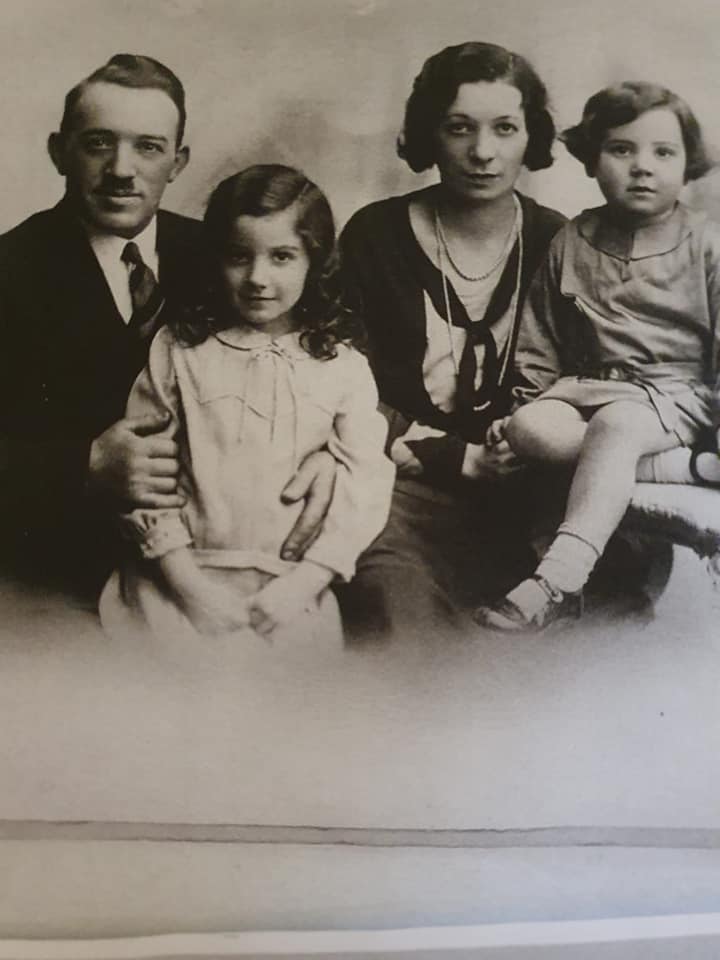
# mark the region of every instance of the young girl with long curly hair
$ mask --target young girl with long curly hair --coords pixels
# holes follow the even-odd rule
[[[215,273],[205,308],[177,317],[154,338],[147,366],[135,384],[128,401],[128,416],[167,411],[170,421],[165,433],[179,445],[179,489],[186,499],[184,508],[169,510],[136,509],[123,520],[141,549],[108,582],[101,600],[101,618],[110,634],[148,629],[155,634],[221,634],[249,628],[263,635],[341,635],[339,618],[329,583],[352,576],[356,558],[386,524],[394,471],[384,454],[385,420],[377,410],[377,392],[365,357],[353,347],[360,335],[353,317],[343,306],[339,294],[333,218],[325,195],[299,171],[280,165],[257,165],[225,179],[212,194],[205,217],[207,242]],[[298,564],[280,559],[280,549],[302,506],[282,501],[283,489],[307,454],[326,448],[336,460],[336,485],[322,531]]]

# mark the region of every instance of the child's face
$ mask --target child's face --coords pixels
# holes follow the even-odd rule
[[[639,222],[650,222],[660,218],[674,207],[685,181],[686,155],[680,124],[674,112],[667,108],[655,108],[645,112],[629,123],[608,129],[602,142],[595,171],[595,176],[608,204]]]
[[[291,331],[296,327],[292,312],[302,294],[310,262],[304,244],[295,227],[297,213],[293,207],[274,213],[260,216],[242,215],[235,220],[220,267],[225,301],[235,319],[262,330],[275,337]]]
[[[485,203],[511,193],[521,170],[528,141],[521,91],[507,82],[498,80],[463,83],[459,86],[455,100],[449,106],[436,132],[436,160],[443,185],[457,197],[467,203]]]

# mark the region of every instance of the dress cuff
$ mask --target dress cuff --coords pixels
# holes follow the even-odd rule
[[[181,514],[176,511],[146,511],[138,510],[121,518],[122,527],[126,537],[138,544],[142,555],[146,559],[155,559],[161,557],[175,549],[191,545],[192,538]]]

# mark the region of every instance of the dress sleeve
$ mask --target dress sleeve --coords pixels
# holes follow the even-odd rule
[[[561,231],[554,239],[547,255],[530,284],[522,313],[515,358],[517,384],[513,389],[513,397],[516,402],[522,404],[534,399],[551,386],[561,376],[562,370],[561,358],[563,350],[561,320],[565,307],[560,292],[560,281],[565,231]]]
[[[345,382],[344,396],[334,420],[333,431],[326,447],[337,462],[336,479],[332,499],[320,535],[305,554],[305,558],[333,570],[344,580],[351,580],[357,558],[384,528],[388,517],[396,469],[384,453],[388,422],[379,411],[377,390],[367,362],[362,355],[345,347],[342,354],[334,362],[342,361],[341,372]]]
[[[138,377],[131,391],[127,406],[127,417],[139,417],[153,414],[161,416],[170,413],[170,419],[166,428],[155,436],[174,439],[180,428],[180,403],[172,355],[174,340],[167,328],[161,328],[151,346],[147,365]],[[192,538],[180,508],[168,509],[138,508],[120,517],[124,534],[138,544],[142,557],[155,560],[174,549],[192,544]]]

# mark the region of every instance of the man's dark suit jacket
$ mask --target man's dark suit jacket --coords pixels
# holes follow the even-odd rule
[[[121,317],[84,230],[64,200],[52,209],[38,213],[0,237],[0,557],[4,568],[40,576],[58,571],[88,570],[101,579],[111,537],[106,510],[86,492],[87,467],[91,440],[123,416],[129,389],[147,357],[149,341],[138,342]],[[159,280],[166,299],[160,320],[198,298],[203,281],[201,223],[162,210],[157,217]]]

